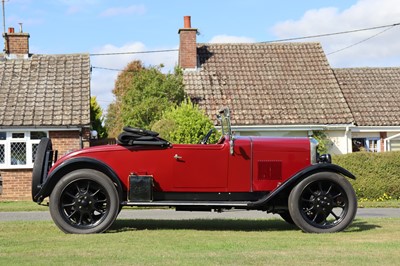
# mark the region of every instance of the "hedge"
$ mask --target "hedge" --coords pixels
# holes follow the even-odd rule
[[[400,152],[368,153],[370,152],[359,152],[343,155],[333,155],[333,163],[343,167],[355,175],[357,179],[355,181],[351,181],[359,199],[369,199],[373,200],[385,198],[400,199]]]

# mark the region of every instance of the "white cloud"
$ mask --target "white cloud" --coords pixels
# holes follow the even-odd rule
[[[93,6],[100,3],[97,2],[99,1],[93,0],[58,0],[58,2],[66,6],[67,6],[66,14],[69,15],[71,15],[82,12],[83,11],[88,9],[89,7],[87,6]]]
[[[178,53],[176,52],[168,52],[164,53],[153,53],[133,54],[94,56],[91,57],[91,64],[93,67],[91,81],[91,93],[93,96],[97,96],[97,100],[105,112],[107,107],[113,101],[114,97],[112,93],[115,81],[119,73],[119,71],[101,69],[98,68],[105,68],[110,69],[123,70],[130,61],[137,60],[141,60],[145,66],[157,66],[163,63],[164,67],[162,69],[163,72],[171,72],[177,63]],[[111,44],[108,44],[98,48],[94,49],[93,54],[117,53],[134,52],[157,50],[177,49],[177,47],[162,48],[164,47],[154,48],[149,48],[140,42],[136,42],[132,43],[129,43],[119,47]]]
[[[242,36],[238,36],[222,35],[216,35],[218,36],[214,36],[209,42],[210,43],[251,43],[255,42],[255,40],[251,38]]]
[[[109,8],[104,11],[100,14],[100,16],[105,17],[117,16],[124,15],[130,15],[135,14],[142,15],[146,13],[146,9],[144,5],[130,5],[132,6],[124,7],[117,7]]]
[[[332,7],[310,10],[305,13],[301,19],[297,20],[289,20],[276,24],[272,29],[273,32],[279,39],[344,31],[392,24],[400,22],[400,7],[397,0],[359,0],[356,4],[344,10]],[[301,41],[316,41],[321,42],[325,52],[328,54],[342,49],[360,42],[361,43],[343,50],[339,52],[328,55],[328,60],[333,67],[351,67],[374,66],[400,66],[400,47],[398,44],[400,41],[400,25],[367,40],[367,39],[386,29],[380,29],[313,39],[303,40]]]

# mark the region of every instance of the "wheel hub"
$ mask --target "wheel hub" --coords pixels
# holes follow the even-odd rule
[[[94,199],[85,191],[84,193],[82,190],[76,198],[74,204],[77,210],[81,211],[82,212],[90,212],[92,209],[93,211],[94,205],[93,206]]]
[[[328,195],[325,194],[317,196],[314,202],[314,207],[318,212],[329,213],[332,211],[333,207],[333,201],[331,197]]]

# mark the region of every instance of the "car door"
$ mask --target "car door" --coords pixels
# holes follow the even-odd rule
[[[229,145],[227,142],[222,144],[212,144],[208,145],[194,144],[190,144],[186,145],[182,144],[173,145],[173,186],[176,191],[187,192],[214,192],[225,191],[227,187],[228,159],[229,159]]]

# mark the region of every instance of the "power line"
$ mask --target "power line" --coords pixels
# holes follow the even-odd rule
[[[108,56],[119,55],[136,54],[140,54],[157,53],[172,52],[176,52],[180,50],[178,49],[167,49],[163,50],[159,50],[147,51],[129,52],[119,52],[101,53],[93,53],[89,55],[91,56]]]
[[[400,26],[400,23],[391,24],[373,27],[344,31],[338,32],[307,36],[290,38],[273,40],[269,41],[259,42],[260,43],[287,42],[288,41],[301,40],[315,38],[332,36],[352,33],[372,30],[391,27],[390,29],[396,26]],[[138,54],[161,53],[174,52],[178,52],[180,49],[166,49],[162,50],[157,50],[130,52],[120,52],[98,53],[91,53],[90,56],[110,56],[119,55]],[[385,30],[377,34],[358,43],[352,45],[348,47],[344,48],[345,49],[349,48],[360,43],[368,40],[386,31]],[[110,70],[121,71],[121,70],[101,68],[99,67],[94,67],[94,68]],[[334,53],[339,52],[339,50],[331,53],[330,54]]]
[[[92,69],[99,69],[104,70],[115,71],[119,71],[117,72],[122,71],[124,71],[122,69],[118,69],[110,68],[101,67],[91,66]]]
[[[394,24],[372,27],[360,29],[331,33],[323,34],[308,36],[292,38],[283,39],[271,41],[259,42],[260,43],[286,42],[287,41],[300,40],[312,38],[324,37],[336,35],[346,34],[372,30],[384,28],[385,29],[367,38],[355,43],[335,51],[325,54],[328,56],[342,51],[350,48],[367,41],[395,27],[400,25],[400,23],[394,23]],[[90,56],[108,56],[116,55],[139,54],[157,53],[170,52],[176,52],[180,49],[166,49],[164,50],[143,51],[137,52],[126,52],[104,53],[90,54]],[[117,71],[119,72],[124,70],[122,69],[118,69],[92,66],[93,69],[97,69],[113,71]]]
[[[392,29],[399,24],[395,25],[394,25],[389,28],[385,29],[384,30],[377,33],[367,38],[355,43],[340,49],[326,54],[327,56],[330,55],[337,53],[350,48],[367,41],[387,31]]]
[[[323,34],[306,36],[301,37],[297,37],[291,38],[281,39],[269,41],[259,42],[262,43],[282,42],[290,41],[307,39],[323,37],[346,34],[358,32],[366,31],[384,28],[399,26],[400,24],[400,23],[396,23],[392,24],[367,28],[352,30],[344,31],[332,33]]]

